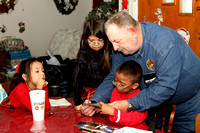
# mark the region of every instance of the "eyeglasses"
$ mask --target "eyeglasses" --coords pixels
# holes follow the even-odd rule
[[[114,79],[112,82],[112,84],[118,88],[119,89],[124,89],[128,88],[134,84],[128,85],[130,86],[125,87],[122,85],[120,85],[117,83],[116,82]]]
[[[90,45],[103,45],[104,44],[104,40],[93,41],[93,40],[88,39],[89,46]]]

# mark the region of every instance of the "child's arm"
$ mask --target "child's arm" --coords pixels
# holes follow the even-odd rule
[[[117,123],[129,126],[133,126],[138,125],[143,123],[147,116],[147,111],[143,112],[133,111],[135,112],[127,112],[121,111],[115,108],[114,109],[114,115],[112,116],[110,116],[110,120],[113,121],[117,122]]]
[[[100,105],[101,103],[101,108],[100,113],[102,114],[106,114],[112,116],[114,116],[114,107],[113,107],[108,104],[102,103],[104,102],[99,102]]]
[[[121,111],[115,108],[108,104],[102,103],[104,102],[99,102],[102,106],[101,105],[101,109],[100,113],[103,114],[111,115],[110,116],[110,120],[118,123],[123,125],[132,126],[138,125],[142,123],[143,123],[147,116],[147,111],[143,112],[133,111],[135,112],[127,112]]]
[[[48,111],[50,108],[50,103],[48,95],[48,90],[47,86],[43,89],[46,91],[45,98],[45,111]]]
[[[21,85],[23,84],[19,85],[15,88],[15,91],[16,89],[15,94],[13,94],[16,99],[21,102],[21,105],[22,103],[24,107],[31,111],[32,111],[30,98],[29,93],[29,91],[27,87],[24,87],[27,85]],[[14,99],[13,101],[11,99],[12,104],[13,102],[14,107],[15,107],[14,101],[15,103]]]
[[[31,103],[29,94],[29,90],[27,88],[23,88],[23,86],[16,86],[19,88],[15,88],[19,90],[17,91],[16,91],[15,95],[16,97],[24,106],[26,108],[30,111],[32,111]],[[50,104],[48,96],[48,88],[46,87],[43,89],[46,91],[45,100],[45,111],[48,111],[50,108]],[[12,102],[14,102],[13,100]]]

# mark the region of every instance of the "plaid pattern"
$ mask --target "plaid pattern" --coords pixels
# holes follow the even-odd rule
[[[90,87],[86,87],[84,86],[82,91],[82,95],[81,98],[83,101],[91,99],[95,92],[97,88]]]

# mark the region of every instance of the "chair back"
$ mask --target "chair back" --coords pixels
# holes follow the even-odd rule
[[[200,133],[200,113],[196,116],[195,129],[195,133]]]
[[[162,131],[169,133],[173,132],[172,131],[174,118],[176,110],[176,106],[173,104],[165,103],[161,105],[156,107],[149,110],[148,113],[151,116],[153,116],[153,122],[150,123],[149,127],[153,128],[152,127],[152,125],[156,126],[154,127]],[[158,120],[161,120],[161,123],[159,123],[160,121]]]

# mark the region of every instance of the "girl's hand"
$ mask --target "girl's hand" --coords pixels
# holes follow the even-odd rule
[[[41,89],[42,90],[46,85],[47,87],[48,82],[43,79],[40,79],[38,82],[36,87],[37,89]]]
[[[95,113],[95,107],[93,106],[85,105],[83,106],[84,105],[80,106],[80,109],[81,113],[87,116],[93,116]],[[87,100],[86,99],[84,103],[91,103],[91,101]]]
[[[79,105],[75,106],[76,111],[77,110],[80,111],[80,107],[83,105]]]
[[[102,103],[104,102],[99,102],[102,106],[101,105],[101,109],[100,113],[103,114],[107,114],[113,116],[114,116],[114,107],[113,107],[108,104]]]

